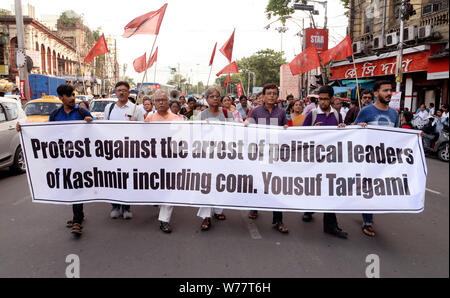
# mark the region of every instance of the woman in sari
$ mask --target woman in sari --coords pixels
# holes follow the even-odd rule
[[[297,100],[293,102],[288,106],[289,115],[288,113],[287,115],[288,125],[291,126],[301,126],[306,118],[306,115],[302,115],[304,107],[303,106],[302,101],[298,100]]]
[[[223,108],[231,112],[235,121],[236,122],[243,123],[243,119],[241,114],[232,103],[232,99],[228,96],[223,96],[221,99],[222,108]]]

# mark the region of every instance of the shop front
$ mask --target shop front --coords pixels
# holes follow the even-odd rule
[[[439,45],[423,45],[406,49],[404,50],[402,63],[403,73],[403,81],[401,85],[402,99],[402,107],[415,111],[420,105],[424,103],[428,105],[432,102],[438,107],[443,104],[448,104],[448,91],[449,65],[448,50],[445,52],[445,45],[441,44]],[[348,61],[337,62],[332,64],[330,70],[330,80],[342,81],[359,79],[363,80],[372,79],[376,80],[387,79],[394,83],[397,64],[397,51],[393,52],[355,59],[355,63]]]

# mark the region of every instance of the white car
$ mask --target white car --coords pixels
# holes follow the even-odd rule
[[[98,120],[103,120],[106,106],[111,103],[116,103],[118,100],[118,98],[105,98],[101,99],[97,99],[93,100],[90,104],[90,111],[92,115],[93,116]]]
[[[21,106],[21,103],[14,98],[0,97],[0,168],[5,168],[9,167],[13,172],[18,174],[23,173],[26,171],[25,162],[20,142],[20,134],[16,130],[16,126],[17,122],[25,122],[27,117]]]
[[[76,95],[76,99],[80,99],[79,100],[91,102],[93,100],[93,96],[91,95]]]

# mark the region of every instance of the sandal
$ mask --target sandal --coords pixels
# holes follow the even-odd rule
[[[80,224],[76,223],[74,223],[72,227],[71,233],[76,235],[79,236],[82,234],[82,226]]]
[[[272,226],[280,232],[283,233],[287,233],[289,232],[288,228],[281,223],[277,223]]]
[[[171,233],[172,231],[170,224],[166,222],[162,222],[162,220],[160,224],[160,229],[165,233]]]
[[[201,226],[201,230],[204,231],[209,230],[211,226],[211,218],[208,217],[204,219]]]
[[[375,232],[373,227],[370,225],[363,225],[362,228],[362,232],[366,235],[370,237],[374,237],[375,236]]]
[[[223,213],[221,214],[214,214],[214,218],[216,218],[218,220],[225,220],[226,218],[226,217]]]
[[[249,218],[253,220],[257,219],[258,215],[257,211],[250,211],[248,215]]]
[[[67,229],[68,228],[72,228],[73,224],[73,220],[68,220],[66,224]],[[86,218],[83,218],[83,222],[85,219]]]

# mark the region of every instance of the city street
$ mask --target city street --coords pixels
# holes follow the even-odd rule
[[[285,223],[291,229],[288,235],[280,234],[271,227],[272,212],[262,212],[256,221],[248,220],[246,211],[226,210],[227,219],[223,222],[213,221],[211,231],[200,232],[201,219],[196,216],[197,209],[176,207],[171,221],[174,231],[170,234],[163,234],[159,229],[158,215],[159,209],[152,206],[137,206],[132,208],[134,219],[127,221],[122,219],[114,220],[109,218],[110,204],[101,203],[84,205],[86,218],[83,234],[80,239],[75,239],[65,224],[72,214],[70,206],[37,204],[31,201],[26,175],[13,176],[6,170],[0,171],[0,277],[65,277],[67,256],[74,253],[80,257],[80,277],[195,277],[204,278],[223,277],[227,278],[310,277],[366,277],[366,257],[373,253],[380,257],[380,277],[449,277],[449,164],[428,157],[428,175],[425,210],[422,214],[388,214],[375,216],[376,238],[370,238],[361,233],[361,216],[357,214],[339,214],[338,219],[341,227],[349,233],[349,239],[344,240],[322,233],[322,215],[316,214],[313,223],[304,223],[298,213],[285,213]]]

